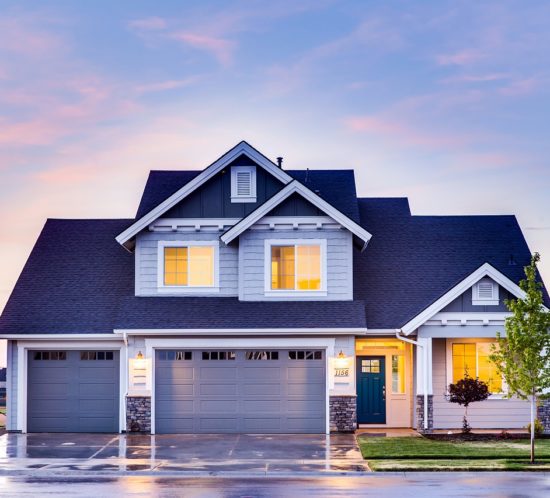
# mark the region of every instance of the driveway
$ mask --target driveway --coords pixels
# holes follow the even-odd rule
[[[76,434],[4,434],[0,439],[0,476],[11,476],[84,475],[88,474],[109,476],[150,475],[174,476],[189,475],[261,475],[337,475],[362,473],[369,470],[362,458],[353,435],[277,435],[271,436],[249,435],[159,435],[155,436],[137,435]]]

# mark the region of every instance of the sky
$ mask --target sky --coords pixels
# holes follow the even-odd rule
[[[550,280],[550,1],[329,1],[122,1],[0,1],[0,306],[2,310],[46,218],[133,218],[149,169],[202,169],[243,138],[270,157],[283,156],[285,168],[354,168],[359,196],[408,196],[414,214],[516,214],[531,250],[541,252],[543,278]],[[6,361],[0,347],[0,365]]]

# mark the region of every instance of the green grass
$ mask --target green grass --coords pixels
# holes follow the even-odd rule
[[[480,470],[550,470],[550,440],[536,440],[536,457],[539,463],[534,465],[529,465],[529,440],[460,441],[441,441],[420,437],[383,438],[363,437],[359,436],[358,440],[363,457],[367,460],[371,469],[376,471],[447,470],[465,471]]]

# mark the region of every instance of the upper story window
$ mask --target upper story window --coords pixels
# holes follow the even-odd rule
[[[265,244],[266,258],[266,293],[274,296],[289,293],[299,295],[318,295],[326,292],[326,240],[309,240],[266,240]]]
[[[256,168],[253,166],[233,166],[231,169],[231,202],[235,203],[244,202],[256,202]]]
[[[499,305],[499,288],[498,284],[490,279],[486,278],[476,283],[472,288],[472,305]]]
[[[218,241],[199,241],[195,242],[189,241],[160,241],[158,255],[158,286],[160,290],[189,291],[212,290],[219,288],[218,261]]]

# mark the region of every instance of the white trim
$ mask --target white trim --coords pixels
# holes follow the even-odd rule
[[[406,324],[403,326],[402,330],[405,335],[409,335],[415,330],[447,305],[466,291],[482,278],[488,276],[500,285],[518,298],[525,298],[525,292],[516,284],[488,263],[484,263],[483,265],[438,299]]]
[[[325,390],[326,402],[326,434],[330,434],[330,414],[329,409],[330,387],[330,372],[328,358],[335,356],[335,338],[278,338],[236,339],[199,339],[195,338],[175,339],[158,339],[145,339],[146,358],[150,358],[152,367],[148,373],[147,386],[151,387],[151,434],[155,434],[155,355],[155,350],[165,348],[208,349],[223,349],[228,348],[241,350],[250,348],[281,349],[306,348],[316,348],[325,350],[326,366],[326,386]]]
[[[257,198],[257,184],[256,166],[240,166],[236,165],[231,167],[231,203],[245,203],[256,202]],[[250,173],[250,191],[248,196],[238,195],[237,184],[237,175],[240,173]]]
[[[226,244],[228,244],[246,230],[255,224],[275,207],[294,193],[297,193],[316,206],[344,227],[362,240],[366,245],[372,236],[369,232],[328,203],[308,188],[297,181],[294,180],[246,217],[222,235],[221,240]]]
[[[6,350],[6,367],[7,365],[6,375],[6,429],[10,430],[13,429],[13,405],[12,400],[14,399],[13,390],[13,351],[14,345],[13,341],[7,341]]]
[[[336,222],[330,216],[265,216],[249,228],[252,230],[275,230],[279,229],[284,230],[292,230],[303,229],[308,230],[335,229],[337,230],[342,228],[342,225]]]
[[[327,239],[266,239],[264,242],[264,296],[269,297],[327,297]],[[271,272],[271,248],[274,246],[294,246],[296,252],[296,246],[320,246],[321,286],[320,290],[302,291],[297,289],[296,274],[296,267],[295,270],[295,289],[276,290],[271,288],[271,281],[272,277]],[[295,268],[298,260],[295,256]]]
[[[493,281],[489,279],[482,279],[472,286],[472,305],[477,306],[492,306],[499,305],[499,286]],[[491,284],[491,297],[487,298],[480,296],[480,284]]]
[[[219,243],[217,240],[213,241],[179,241],[159,240],[157,248],[157,290],[164,295],[169,295],[173,294],[177,295],[186,294],[206,293],[219,292],[220,288],[219,283],[220,278],[219,257]],[[208,286],[195,286],[191,285],[181,286],[170,286],[164,284],[164,249],[174,247],[186,247],[188,248],[196,246],[211,247],[214,249],[213,274],[214,279],[212,285]]]
[[[421,326],[437,326],[458,325],[462,326],[477,325],[487,326],[492,325],[503,326],[507,317],[511,316],[512,314],[508,312],[439,312],[434,315]]]
[[[149,225],[149,231],[170,233],[171,232],[190,232],[209,231],[211,232],[222,231],[236,224],[241,218],[159,218]]]
[[[251,328],[249,329],[115,329],[113,333],[121,335],[123,334],[140,336],[143,335],[175,335],[216,336],[249,336],[268,335],[272,336],[293,335],[304,335],[308,336],[323,335],[365,335],[367,328],[268,328]]]
[[[292,178],[285,172],[266,157],[247,143],[242,141],[223,155],[213,163],[205,169],[196,177],[133,224],[116,237],[117,242],[128,249],[127,242],[156,219],[186,197],[228,165],[242,154],[245,154],[257,164],[265,169],[285,185],[292,181]]]
[[[446,351],[446,381],[445,388],[448,388],[449,384],[453,382],[453,369],[452,348],[452,344],[457,343],[461,344],[468,343],[472,343],[476,344],[476,378],[478,374],[477,370],[478,368],[478,350],[477,345],[481,343],[487,343],[492,344],[496,343],[496,339],[486,338],[447,338],[445,343]],[[504,378],[502,378],[502,382],[503,392],[491,394],[487,399],[490,400],[496,400],[507,399],[507,390]]]
[[[125,372],[127,365],[124,365],[124,356],[123,354],[124,344],[115,345],[111,342],[96,341],[80,342],[56,341],[54,343],[41,341],[18,341],[17,345],[18,361],[17,400],[17,429],[23,433],[27,433],[27,417],[28,355],[28,351],[37,349],[54,350],[96,350],[104,348],[119,350],[119,432],[124,431],[126,427],[125,416],[125,395],[127,391],[127,378]],[[121,338],[117,337],[119,343]]]
[[[86,341],[92,339],[101,339],[106,341],[110,340],[115,341],[120,341],[120,337],[116,336],[112,333],[104,334],[94,334],[76,333],[74,334],[8,334],[0,335],[0,339],[13,340],[18,340],[22,341],[27,340],[49,340],[54,341],[65,340]]]

